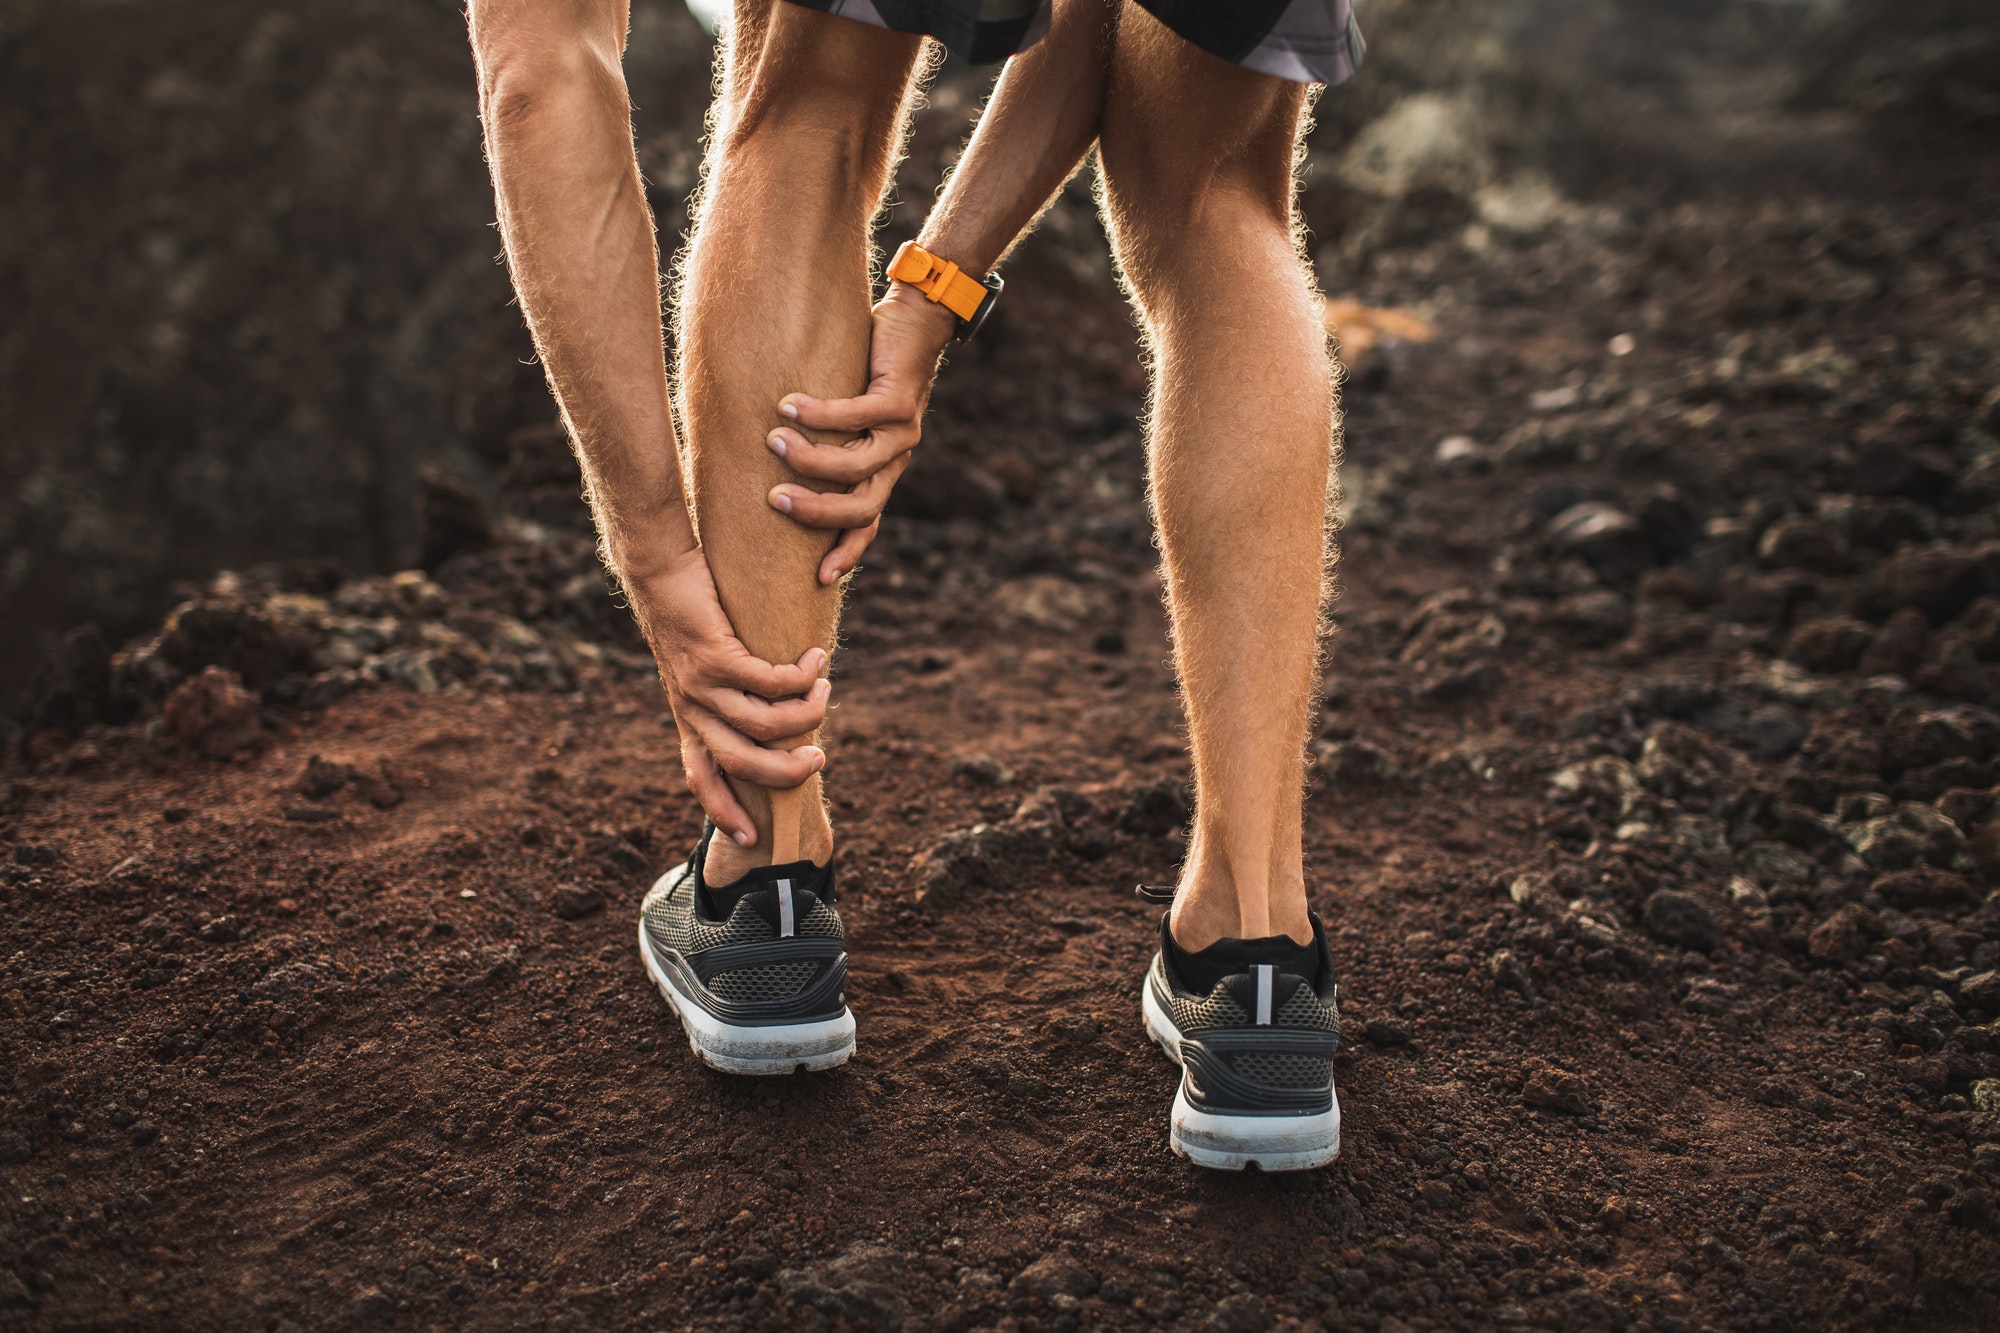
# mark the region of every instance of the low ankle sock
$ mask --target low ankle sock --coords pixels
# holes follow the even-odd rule
[[[1191,991],[1206,995],[1222,978],[1247,972],[1253,965],[1270,964],[1285,972],[1302,977],[1310,984],[1317,985],[1320,961],[1315,943],[1300,945],[1284,935],[1254,939],[1224,938],[1199,951],[1189,951],[1181,947],[1170,928],[1164,933],[1172,971]]]
[[[717,886],[708,883],[703,872],[710,835],[705,834],[694,868],[696,900],[710,919],[726,919],[743,897],[760,889],[770,888],[781,880],[789,880],[795,890],[812,893],[822,901],[831,903],[835,900],[833,859],[823,866],[807,860],[753,868],[727,885]]]

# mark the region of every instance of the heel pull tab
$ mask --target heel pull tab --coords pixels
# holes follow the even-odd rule
[[[1254,968],[1256,980],[1255,1012],[1254,1019],[1256,1026],[1268,1026],[1272,1024],[1273,1006],[1276,966],[1272,964],[1256,964]]]
[[[793,885],[791,879],[779,879],[776,884],[779,919],[779,934],[781,938],[795,937],[796,925],[795,901]]]
[[[1135,895],[1145,901],[1161,905],[1172,904],[1177,890],[1177,886],[1159,886],[1142,884],[1135,887]]]

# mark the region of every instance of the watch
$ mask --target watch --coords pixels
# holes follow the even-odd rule
[[[996,275],[977,277],[960,269],[958,265],[933,254],[912,241],[904,243],[896,252],[887,269],[888,278],[906,283],[918,289],[932,302],[943,305],[958,318],[955,341],[968,342],[988,318],[1003,288],[1003,280]]]

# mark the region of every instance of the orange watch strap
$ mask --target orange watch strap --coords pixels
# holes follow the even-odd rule
[[[888,268],[887,277],[913,285],[932,301],[943,305],[962,320],[972,320],[989,295],[989,289],[974,276],[966,273],[954,263],[942,259],[912,242],[906,242],[897,251]]]

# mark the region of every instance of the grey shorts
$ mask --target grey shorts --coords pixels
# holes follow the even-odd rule
[[[1366,50],[1349,0],[1136,0],[1169,28],[1203,50],[1251,69],[1296,82],[1338,84],[1353,76]],[[1050,0],[791,0],[807,7],[898,31],[933,36],[954,53],[977,65],[1003,60],[1035,43],[1049,29]]]

